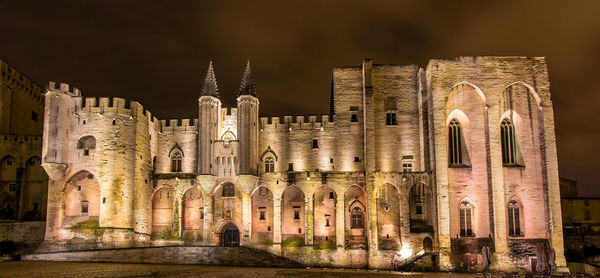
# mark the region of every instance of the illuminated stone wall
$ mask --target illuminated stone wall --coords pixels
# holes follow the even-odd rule
[[[46,216],[47,187],[48,177],[40,165],[44,104],[43,89],[21,72],[4,61],[0,59],[0,219],[23,220],[29,221],[34,220],[43,220]]]
[[[335,68],[333,72],[332,115],[259,118],[258,101],[248,64],[235,108],[221,107],[212,66],[199,102],[199,120],[156,120],[136,102],[127,105],[122,99],[82,99],[78,91],[51,83],[46,96],[46,120],[43,153],[44,166],[50,177],[46,243],[68,243],[78,236],[101,247],[120,245],[164,245],[168,244],[211,245],[236,244],[249,246],[311,265],[389,269],[393,258],[400,260],[425,251],[437,254],[435,258],[427,256],[416,264],[415,269],[480,270],[481,246],[492,246],[492,268],[500,270],[527,269],[532,245],[545,242],[556,251],[558,266],[564,266],[556,158],[552,110],[545,61],[541,58],[507,58],[485,57],[432,60],[425,70],[417,66],[377,65],[366,59],[359,67]],[[100,206],[97,227],[84,227],[67,221],[64,207],[81,208],[81,201],[64,195],[63,190],[70,179],[84,170],[99,184]],[[507,117],[514,123],[517,153],[515,164],[503,165],[499,123]],[[462,131],[463,164],[450,166],[448,159],[448,125],[453,119],[461,123]],[[512,202],[519,206],[521,232],[516,235],[509,234],[508,204]],[[460,206],[464,201],[470,205],[471,232],[461,235]],[[94,136],[96,144],[93,149],[80,142],[86,136]],[[86,238],[85,231],[102,231]],[[76,215],[92,221],[93,214],[81,215]]]

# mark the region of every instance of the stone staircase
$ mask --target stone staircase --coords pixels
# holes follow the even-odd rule
[[[137,263],[183,264],[222,265],[268,267],[303,267],[300,263],[285,258],[252,248],[244,247],[192,246],[163,246],[157,247],[123,248],[90,250],[68,251],[43,253],[39,253],[28,255],[23,255],[20,260],[35,261],[71,261],[94,262]]]
[[[398,271],[402,271],[406,269],[422,258],[429,256],[437,255],[437,253],[435,252],[427,252],[423,249],[421,249],[410,257],[403,261],[401,265],[397,266],[395,270]]]

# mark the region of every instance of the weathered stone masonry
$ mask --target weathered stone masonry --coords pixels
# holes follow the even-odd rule
[[[506,57],[463,57],[452,60],[431,60],[425,70],[415,65],[375,65],[368,59],[360,66],[333,69],[332,115],[259,118],[259,101],[249,63],[244,72],[235,108],[222,108],[212,62],[199,97],[198,119],[158,120],[137,103],[115,98],[83,98],[79,90],[50,82],[46,95],[42,164],[49,176],[46,245],[55,248],[103,248],[176,244],[211,246],[246,245],[310,265],[349,267],[392,268],[391,259],[428,254],[417,262],[414,269],[481,270],[482,246],[492,249],[492,268],[500,270],[530,269],[537,244],[555,249],[557,266],[564,267],[555,136],[547,70],[544,58]]]

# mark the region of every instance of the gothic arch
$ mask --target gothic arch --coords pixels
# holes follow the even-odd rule
[[[275,159],[275,161],[278,161],[278,157],[276,153],[272,150],[270,146],[268,146],[266,150],[261,154],[260,159],[262,161],[264,161],[264,156],[268,153],[272,154]]]
[[[251,195],[251,216],[252,214],[251,223],[251,241],[255,244],[267,244],[272,243],[273,239],[274,211],[273,197],[274,197],[273,193],[267,186],[261,185],[254,189]]]
[[[466,85],[474,89],[477,94],[480,98],[484,107],[486,106],[486,99],[485,95],[479,87],[467,81],[463,81],[456,84],[449,89],[446,95],[446,100],[445,98],[446,106],[449,99],[451,93],[455,92],[454,89],[462,85]]]
[[[327,185],[320,185],[313,193],[312,199],[313,205],[313,234],[314,244],[323,244],[328,247],[334,246],[336,241],[336,234],[337,226],[336,215],[337,193],[333,188]]]
[[[63,186],[62,194],[63,198],[63,226],[70,226],[76,223],[84,221],[98,221],[100,214],[100,205],[101,199],[100,190],[100,186],[94,175],[90,172],[86,170],[81,170],[70,176]]]
[[[539,109],[541,109],[542,105],[541,99],[539,95],[536,91],[534,87],[524,82],[520,81],[516,81],[512,83],[511,83],[505,87],[505,91],[509,88],[515,85],[521,85],[527,88],[529,93],[533,96],[537,103]]]
[[[168,156],[171,157],[172,157],[172,156],[174,152],[174,151],[178,151],[180,152],[182,157],[185,157],[184,153],[180,146],[179,146],[177,142],[171,149]]]

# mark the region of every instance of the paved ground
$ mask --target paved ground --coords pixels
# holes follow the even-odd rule
[[[439,273],[393,273],[389,271],[373,271],[346,269],[297,269],[275,268],[256,268],[220,266],[184,265],[136,264],[100,263],[56,262],[12,261],[0,263],[0,277],[66,277],[70,278],[83,277],[212,277],[232,277],[239,278],[250,277],[254,278],[271,277],[342,277],[346,278],[353,277],[420,277],[484,277],[481,275],[474,275]]]

